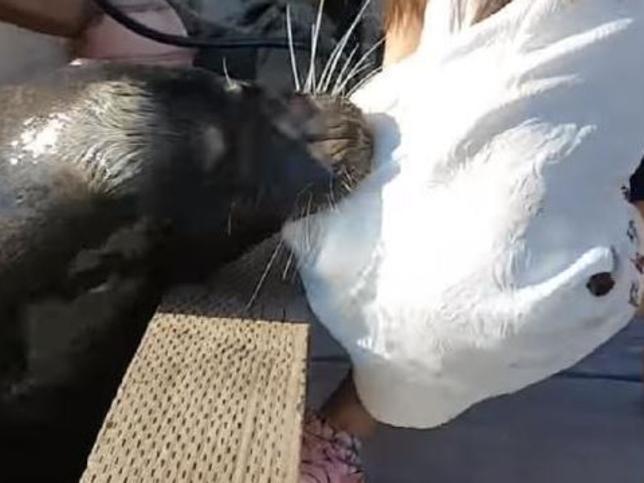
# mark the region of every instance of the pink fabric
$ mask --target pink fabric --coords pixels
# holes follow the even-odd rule
[[[303,436],[300,469],[300,483],[365,483],[365,478],[359,454],[360,444],[356,438],[348,434],[334,429],[316,414],[311,412],[306,415]]]
[[[77,57],[84,59],[107,60],[131,63],[146,63],[172,65],[191,65],[194,55],[193,50],[164,45],[140,36],[130,31],[107,16],[102,15],[85,32],[77,47]],[[135,2],[130,1],[119,6],[127,15],[146,25],[162,32],[177,35],[185,36],[186,32],[181,21],[172,8],[167,5],[164,0],[146,0]]]

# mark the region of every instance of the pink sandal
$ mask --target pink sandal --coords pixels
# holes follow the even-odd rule
[[[300,468],[300,483],[365,483],[365,477],[359,456],[360,444],[359,440],[350,434],[336,430],[320,417],[312,412],[308,412],[305,417]]]

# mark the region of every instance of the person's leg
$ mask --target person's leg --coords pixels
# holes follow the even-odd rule
[[[320,412],[323,417],[338,430],[350,433],[361,439],[365,439],[373,435],[377,428],[378,423],[366,410],[360,400],[354,382],[352,374],[350,373],[323,406]]]

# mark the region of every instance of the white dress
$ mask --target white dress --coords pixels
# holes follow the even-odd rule
[[[636,213],[621,193],[644,153],[644,4],[641,0],[517,0],[481,24],[469,26],[467,0],[430,0],[420,49],[411,58],[386,70],[355,95],[355,102],[369,114],[377,136],[376,171],[337,211],[286,226],[283,236],[297,255],[310,304],[318,317],[351,354],[357,388],[365,406],[379,420],[397,426],[428,428],[443,424],[481,400],[522,389],[576,363],[625,326],[634,315],[638,292]],[[616,284],[606,295],[596,296],[586,287],[591,276],[607,272]]]

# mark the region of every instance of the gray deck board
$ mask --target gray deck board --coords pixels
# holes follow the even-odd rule
[[[453,483],[611,483],[644,483],[644,411],[641,388],[638,384],[607,381],[559,379],[555,378],[517,394],[483,403],[445,427],[432,431],[414,431],[383,429],[375,440],[366,446],[366,461],[371,483],[405,483],[428,482]]]

